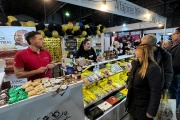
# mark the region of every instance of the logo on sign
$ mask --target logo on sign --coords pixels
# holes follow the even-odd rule
[[[66,40],[65,45],[67,50],[72,50],[77,49],[77,41],[74,39],[70,40]]]

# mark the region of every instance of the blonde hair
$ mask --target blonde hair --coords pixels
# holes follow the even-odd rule
[[[141,68],[139,72],[139,73],[143,79],[145,77],[148,65],[149,65],[149,61],[155,62],[156,63],[154,59],[152,46],[147,44],[142,44],[138,46],[137,45],[136,49],[141,51],[141,55],[139,59],[138,59],[142,67]]]

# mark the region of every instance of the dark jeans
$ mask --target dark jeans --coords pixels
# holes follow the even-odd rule
[[[135,118],[129,114],[129,120],[140,120],[136,118]],[[153,120],[153,118],[146,118],[148,119],[144,119],[147,120]]]
[[[180,74],[175,74],[173,77],[173,79],[171,83],[171,85],[169,89],[170,94],[171,98],[172,99],[176,99],[176,107],[177,109],[179,105],[180,107]]]

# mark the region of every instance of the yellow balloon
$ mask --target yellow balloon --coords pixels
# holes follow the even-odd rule
[[[89,25],[85,25],[85,29],[90,27],[89,26]]]
[[[26,26],[31,27],[35,27],[35,23],[32,21],[28,21],[26,24]]]
[[[77,31],[79,29],[79,25],[78,27],[77,25],[73,27],[73,31]]]
[[[101,29],[99,28],[103,25],[99,24],[97,27],[99,31]]]
[[[63,24],[62,27],[62,29],[65,33],[68,28],[67,24]]]
[[[98,36],[100,33],[100,31],[98,30],[96,32]]]
[[[73,28],[73,24],[72,23],[68,23],[67,27],[68,25],[68,29],[72,29]]]
[[[22,22],[20,22],[22,26],[26,26],[26,22],[20,21]]]
[[[102,33],[104,33],[108,30],[104,27],[102,31],[104,32]]]
[[[11,23],[13,21],[17,21],[17,19],[13,16],[9,16],[7,17],[8,19],[8,23]]]
[[[77,21],[76,26],[79,26],[79,22],[78,23]]]
[[[59,34],[55,29],[53,32],[52,30],[52,36],[56,38],[60,35]]]
[[[40,32],[43,38],[45,35],[44,31],[42,30],[38,30],[39,34]]]
[[[87,34],[86,30],[85,32],[84,30],[81,35],[81,36],[85,37]]]

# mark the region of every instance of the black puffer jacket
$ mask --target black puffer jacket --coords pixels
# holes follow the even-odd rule
[[[130,75],[128,79],[129,80],[128,89],[128,93],[125,105],[127,110],[131,115],[139,120],[148,120],[147,116],[146,118],[146,113],[148,113],[152,116],[156,116],[157,111],[159,106],[161,94],[161,71],[159,66],[153,62],[149,62],[149,63],[146,74],[144,79],[140,76],[139,71],[141,68],[141,66],[138,61],[134,60],[132,63],[132,69],[130,73]]]

